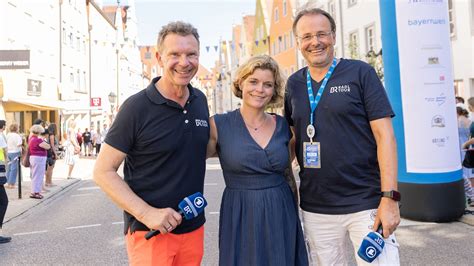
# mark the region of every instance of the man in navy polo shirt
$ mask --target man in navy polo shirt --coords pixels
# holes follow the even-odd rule
[[[313,258],[320,265],[348,265],[348,259],[345,255],[345,239],[348,232],[356,251],[367,234],[382,225],[386,244],[382,254],[372,263],[379,264],[399,264],[398,245],[393,233],[400,221],[397,186],[397,163],[396,146],[391,119],[394,115],[382,84],[371,66],[359,60],[338,59],[334,58],[335,33],[336,27],[333,19],[326,11],[314,8],[301,10],[295,18],[293,26],[298,46],[308,65],[295,73],[288,80],[285,98],[285,116],[293,131],[293,146],[300,168],[300,191],[305,233],[309,240]],[[366,263],[356,256],[358,265]]]
[[[199,67],[199,36],[196,29],[190,24],[182,22],[172,22],[162,28],[159,34],[157,58],[160,65],[163,69],[163,75],[154,79],[147,88],[127,99],[121,107],[114,122],[108,132],[94,169],[94,180],[112,199],[116,204],[124,210],[126,242],[130,265],[200,265],[203,253],[203,242],[205,217],[203,213],[191,220],[183,220],[180,214],[176,211],[179,203],[182,199],[196,192],[203,192],[205,169],[206,149],[209,137],[207,101],[203,93],[189,84]],[[147,241],[143,236],[151,229],[158,229],[161,234]],[[124,160],[124,181],[117,173],[117,169]]]

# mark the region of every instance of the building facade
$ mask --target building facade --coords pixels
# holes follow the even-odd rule
[[[110,123],[119,106],[127,97],[143,88],[142,73],[136,26],[137,22],[134,13],[134,1],[128,1],[128,7],[115,7],[111,17],[102,5],[102,1],[84,0],[43,0],[31,1],[9,0],[0,2],[0,64],[0,119],[6,119],[8,125],[13,122],[19,123],[21,132],[27,133],[34,120],[38,118],[57,124],[61,132],[65,132],[69,120],[75,120],[78,128],[82,130]]]
[[[58,123],[61,109],[59,90],[60,77],[59,58],[58,50],[60,46],[59,41],[59,8],[57,1],[45,0],[31,2],[27,1],[15,1],[0,1],[0,56],[0,119],[7,119],[7,125],[15,122],[20,125],[20,132],[27,132],[35,119],[41,118]]]
[[[115,102],[111,102],[109,95],[118,94],[118,74],[117,67],[119,52],[119,48],[116,42],[116,28],[114,24],[105,14],[99,5],[92,1],[88,2],[89,43],[90,55],[89,65],[90,71],[89,77],[90,83],[90,111],[91,123],[90,127],[93,129],[102,129],[104,124],[110,125],[114,112]]]

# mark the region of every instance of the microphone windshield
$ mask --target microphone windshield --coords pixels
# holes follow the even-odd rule
[[[181,211],[183,216],[187,220],[197,217],[200,213],[202,213],[204,209],[207,205],[207,202],[202,194],[203,193],[198,192],[184,198],[179,204],[178,206]]]

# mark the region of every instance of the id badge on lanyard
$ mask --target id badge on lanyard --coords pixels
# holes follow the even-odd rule
[[[322,84],[317,93],[316,97],[313,96],[313,91],[311,78],[308,67],[307,74],[307,84],[308,94],[311,110],[310,118],[310,122],[306,128],[306,132],[310,142],[303,142],[303,158],[304,168],[321,168],[321,146],[320,142],[313,142],[313,139],[316,133],[313,119],[315,110],[320,100],[328,81],[332,74],[337,63],[337,59],[335,57],[331,66],[325,76]]]

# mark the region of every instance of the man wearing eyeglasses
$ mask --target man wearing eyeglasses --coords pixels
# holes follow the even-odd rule
[[[357,252],[364,237],[371,231],[376,231],[381,224],[386,245],[382,253],[373,263],[378,264],[399,264],[398,244],[393,233],[400,222],[398,202],[401,198],[397,190],[397,163],[396,144],[391,119],[394,115],[382,83],[371,66],[362,61],[339,58],[335,58],[334,51],[336,26],[333,18],[326,11],[314,8],[301,10],[294,19],[293,28],[299,48],[308,65],[295,73],[288,80],[285,97],[285,116],[293,131],[292,150],[300,166],[300,205],[303,210],[304,229],[310,244],[311,255],[318,265],[350,264],[345,253],[345,240],[348,233]],[[358,265],[366,263],[356,256]]]

